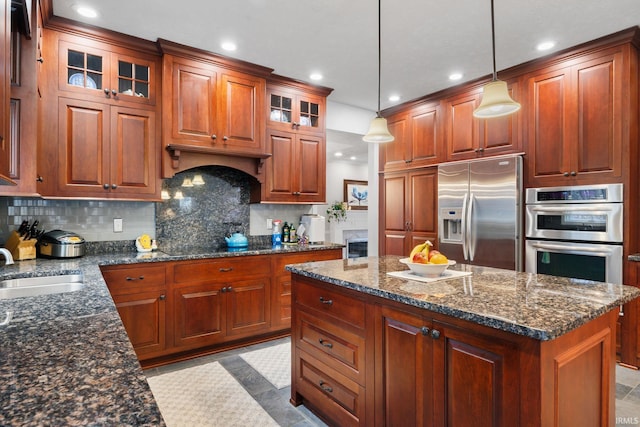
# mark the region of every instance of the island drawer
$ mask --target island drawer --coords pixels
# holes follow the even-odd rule
[[[365,395],[364,388],[303,351],[297,351],[298,356],[296,360],[297,390],[301,395],[315,406],[326,409],[323,414],[329,417],[335,425],[346,426],[353,426],[364,425],[365,405]]]
[[[164,288],[166,284],[165,266],[162,264],[144,266],[138,265],[124,267],[120,266],[114,267],[102,267],[102,274],[111,294],[114,295],[121,295],[139,292],[141,288],[148,290],[158,288]]]
[[[335,369],[339,372],[362,385],[365,384],[364,372],[365,360],[365,341],[363,337],[346,330],[326,321],[319,319],[304,312],[300,312],[296,319],[297,325],[293,330],[295,343],[298,347],[311,354],[319,360]]]
[[[359,328],[363,329],[365,325],[365,305],[364,301],[356,299],[342,293],[311,285],[300,280],[297,284],[297,288],[295,296],[295,303],[301,306],[307,307]]]
[[[234,257],[193,261],[186,261],[176,263],[173,270],[173,280],[175,284],[188,283],[206,282],[208,281],[223,282],[242,279],[254,275],[270,275],[270,264],[267,258],[252,256],[244,256],[240,257]]]
[[[282,272],[286,272],[285,266],[289,264],[294,264],[338,259],[342,259],[342,249],[332,249],[334,250],[313,251],[303,252],[292,254],[277,255],[275,262],[275,273],[279,274]]]

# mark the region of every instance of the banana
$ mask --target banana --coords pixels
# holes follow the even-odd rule
[[[426,241],[425,241],[423,250],[422,251],[426,257],[427,261],[429,258],[429,254],[430,248],[434,245],[428,240]]]
[[[424,241],[426,242],[417,245],[413,248],[410,254],[409,259],[412,260],[414,255],[419,252],[425,252],[426,255],[428,255],[429,247],[433,244],[429,241]]]

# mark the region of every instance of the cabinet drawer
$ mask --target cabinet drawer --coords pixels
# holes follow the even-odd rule
[[[286,272],[285,267],[286,265],[291,264],[329,260],[342,258],[342,249],[328,250],[298,253],[289,255],[281,255],[276,258],[274,274],[280,274]]]
[[[311,316],[306,313],[299,312],[297,318],[297,324],[294,330],[296,346],[312,354],[321,361],[331,366],[341,373],[362,385],[365,384],[364,372],[365,360],[365,347],[364,338],[338,327],[333,324]]]
[[[121,267],[103,267],[102,272],[103,276],[112,295],[116,295],[129,294],[139,292],[141,288],[147,289],[164,288],[166,280],[165,269],[165,265],[142,266],[138,264],[132,267],[125,268]]]
[[[313,402],[313,406],[321,410],[323,416],[327,417],[337,425],[344,426],[353,426],[364,425],[365,403],[365,388],[359,385],[303,351],[297,351],[298,356],[296,360],[296,376],[297,392],[309,401]]]
[[[215,259],[210,259],[199,261],[180,262],[175,264],[173,281],[177,284],[184,283],[194,283],[208,281],[224,282],[234,280],[241,279],[251,275],[270,275],[270,267],[267,259],[265,257],[265,262],[260,262],[261,257],[249,256]]]
[[[295,303],[313,309],[359,328],[364,328],[365,320],[365,306],[364,302],[340,293],[313,286],[300,281],[296,281],[296,298]]]

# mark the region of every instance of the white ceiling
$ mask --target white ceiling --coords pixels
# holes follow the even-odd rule
[[[313,71],[325,76],[318,84],[335,89],[328,100],[371,110],[377,109],[377,1],[370,0],[184,0],[180,2],[164,0],[53,0],[54,14],[150,40],[162,38],[272,68],[279,74],[305,81]],[[490,74],[492,70],[490,0],[382,0],[382,109],[467,81]],[[496,56],[498,71],[547,54],[538,52],[535,47],[541,41],[554,40],[556,44],[551,53],[640,24],[640,0],[495,0]],[[75,6],[88,5],[99,11],[96,19],[83,18],[75,13]],[[220,43],[230,39],[239,46],[232,54],[221,50]],[[455,84],[448,80],[448,74],[461,71],[463,79]],[[400,95],[400,101],[391,103],[387,99],[390,94]]]

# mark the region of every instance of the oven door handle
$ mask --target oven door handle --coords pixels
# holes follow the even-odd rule
[[[562,244],[562,245],[539,242],[534,243],[530,241],[533,248],[539,249],[558,250],[565,251],[570,251],[576,254],[584,253],[603,256],[610,256],[614,251],[600,248],[591,248],[574,246],[570,244]]]
[[[529,210],[536,212],[552,212],[556,213],[559,212],[564,213],[587,212],[610,212],[619,208],[616,207],[590,206],[583,205],[570,205],[559,207],[528,206]]]

